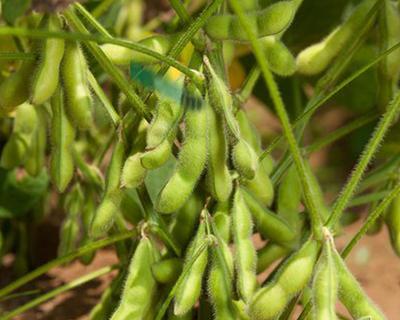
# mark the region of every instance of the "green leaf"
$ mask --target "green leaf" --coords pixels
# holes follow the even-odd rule
[[[4,19],[7,23],[13,24],[17,18],[23,15],[31,5],[31,0],[2,0],[2,15]]]

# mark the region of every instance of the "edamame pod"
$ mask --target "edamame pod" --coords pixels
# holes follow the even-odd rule
[[[194,306],[200,295],[203,275],[207,264],[208,256],[207,250],[203,250],[197,258],[195,262],[191,265],[190,270],[186,274],[185,278],[178,287],[175,295],[174,312],[175,315],[184,315]],[[187,252],[183,269],[185,271],[188,267],[188,261],[194,257],[194,255],[205,241],[205,227],[204,223],[200,223],[196,236],[190,245]]]
[[[65,89],[67,104],[67,112],[71,121],[81,129],[86,129],[90,127],[92,123],[92,114],[91,112],[92,100],[87,77],[88,68],[85,57],[79,44],[75,42],[68,42],[65,49],[64,60],[63,58],[62,69],[63,81]]]
[[[127,158],[125,162],[122,170],[121,181],[121,186],[128,188],[135,188],[142,184],[146,176],[147,170],[142,166],[141,159],[142,153],[139,152],[134,154]]]
[[[237,187],[234,195],[232,211],[232,230],[235,247],[235,265],[237,272],[237,289],[240,296],[247,303],[251,298],[257,286],[257,283],[255,271],[257,258],[255,249],[252,242],[252,227],[253,229],[251,214],[244,200],[241,189]]]
[[[41,52],[41,60],[39,65],[36,70],[34,77],[32,86],[31,103],[35,105],[40,105],[49,99],[54,93],[59,83],[59,73],[61,61],[63,57],[65,43],[63,39],[51,38],[47,38]],[[61,31],[61,21],[57,15],[49,15],[47,23],[47,29],[50,31]],[[74,72],[71,69],[70,72]]]
[[[229,203],[228,201],[226,202],[217,204],[216,209],[213,216],[213,220],[215,224],[218,231],[219,235],[226,243],[230,243],[231,227],[231,218],[229,214]]]
[[[317,74],[323,71],[346,45],[351,38],[353,34],[359,32],[359,30],[365,22],[367,15],[376,3],[376,0],[363,0],[357,7],[345,22],[335,29],[324,39],[320,42],[309,46],[299,53],[296,59],[297,71],[302,74],[311,75]]]
[[[190,195],[193,191],[204,169],[207,158],[207,113],[206,108],[210,107],[206,104],[199,109],[188,109],[185,118],[185,141],[180,151],[177,166],[175,171],[167,183],[161,191],[156,202],[156,210],[162,213],[171,213],[179,209],[187,200]]]
[[[319,245],[314,240],[309,240],[283,264],[270,282],[255,293],[249,305],[249,310],[251,319],[258,320],[267,320],[274,319],[279,316],[294,295],[303,289],[307,284],[312,275],[319,249]]]
[[[268,62],[270,69],[275,73],[281,76],[286,77],[292,75],[296,70],[296,61],[293,55],[287,47],[278,37],[274,36],[267,36],[259,40],[264,50],[266,58]]]
[[[151,267],[159,258],[159,254],[157,249],[149,238],[142,238],[139,243],[131,260],[129,267],[129,272],[124,287],[118,307],[112,316],[110,320],[144,319],[151,308],[156,293],[157,283],[151,272]]]
[[[211,108],[207,108],[208,113],[209,135],[209,150],[210,148],[209,163],[207,169],[207,184],[211,193],[216,200],[223,202],[228,199],[232,191],[232,180],[227,163],[228,150],[227,147],[227,140],[225,135],[224,124],[220,115],[219,115]]]
[[[246,179],[250,179],[250,180],[255,178],[258,167],[258,157],[253,149],[244,139],[240,139],[234,146],[232,152],[232,161],[237,172]]]
[[[75,138],[75,130],[67,116],[64,107],[63,93],[60,87],[59,87],[53,96],[51,101],[51,105],[53,114],[51,122],[51,135],[50,137],[52,146],[50,164],[50,172],[53,183],[55,184],[60,193],[65,190],[72,178],[74,173],[74,163],[71,149]]]
[[[158,282],[163,284],[170,283],[176,281],[181,273],[182,269],[182,260],[178,258],[171,258],[163,260],[157,262],[152,265],[152,273],[154,277]]]
[[[400,255],[400,196],[397,196],[393,201],[390,207],[385,216],[385,221],[387,225],[389,231],[391,242],[392,247],[395,252],[399,257]]]
[[[279,1],[262,10],[246,13],[247,19],[251,25],[251,28],[253,32],[258,38],[279,33],[289,26],[292,21],[297,8],[295,1]],[[233,15],[215,15],[210,18],[205,26],[205,30],[210,37],[217,40],[232,40],[247,41],[248,37],[237,16]]]
[[[270,239],[275,242],[285,246],[290,246],[292,242],[296,239],[296,234],[281,218],[262,206],[250,193],[243,189],[242,193],[245,201],[255,221],[258,230],[263,237]]]
[[[369,318],[372,320],[382,320],[386,319],[382,312],[376,307],[363,290],[358,282],[347,268],[343,260],[337,252],[334,252],[333,256],[335,261],[335,265],[338,273],[339,283],[339,289],[338,294],[340,300],[349,312],[353,318],[357,319],[364,318]]]

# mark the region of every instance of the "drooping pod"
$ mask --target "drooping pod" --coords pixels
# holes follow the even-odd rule
[[[385,215],[385,221],[389,231],[391,243],[393,249],[398,256],[400,256],[400,196],[397,196],[393,201],[389,209]]]
[[[64,53],[65,42],[63,39],[49,38],[45,40],[41,53],[40,63],[36,69],[32,84],[31,103],[35,105],[40,105],[49,99],[54,93],[59,83],[60,66]],[[60,31],[62,27],[60,19],[57,15],[49,15],[47,23],[47,29],[50,31]],[[73,73],[73,70],[69,71]]]
[[[190,108],[186,111],[185,120],[185,130],[184,143],[179,153],[178,163],[174,173],[159,194],[156,204],[156,210],[162,213],[171,213],[179,209],[186,201],[194,189],[204,169],[207,158],[207,113],[206,108],[210,107],[205,103],[201,108],[197,109]]]
[[[14,168],[24,163],[27,159],[28,153],[34,139],[34,134],[38,127],[38,114],[37,114],[34,106],[28,103],[24,103],[17,107],[13,129],[13,131],[2,151],[0,163],[3,168],[10,169]]]
[[[333,255],[333,240],[329,234],[326,234],[327,238],[324,242],[322,252],[318,262],[316,266],[316,270],[314,275],[312,287],[313,311],[315,320],[336,320],[337,318],[335,308],[337,298],[338,286],[338,277]]]
[[[386,318],[383,314],[374,304],[365,293],[360,285],[348,269],[340,255],[335,251],[333,255],[335,262],[336,269],[338,273],[339,283],[339,289],[338,294],[340,300],[349,312],[353,318],[357,319],[364,318],[369,318],[373,320],[385,320]]]
[[[297,8],[295,2],[296,1],[280,1],[269,6],[262,10],[249,12],[245,15],[251,26],[253,32],[258,38],[279,33],[289,26],[292,21]],[[205,26],[206,33],[212,38],[216,40],[228,40],[248,41],[248,37],[237,16],[233,15],[215,15],[210,18]]]
[[[210,192],[217,201],[224,202],[228,199],[232,191],[232,180],[227,163],[228,154],[227,137],[226,139],[224,124],[222,120],[221,115],[216,113],[212,108],[207,108],[208,114],[209,138],[209,147],[210,153],[206,179]]]
[[[175,295],[174,312],[175,315],[184,315],[195,305],[200,295],[203,275],[208,261],[208,254],[207,250],[203,250],[191,266],[189,271],[186,274],[185,278],[178,287]],[[195,237],[189,247],[186,255],[183,270],[187,269],[189,265],[188,262],[195,257],[194,256],[206,239],[205,228],[204,223],[201,223],[198,229]]]
[[[237,289],[240,296],[245,302],[249,302],[257,286],[257,283],[255,271],[257,258],[255,249],[251,238],[253,226],[251,214],[243,197],[241,189],[238,186],[235,191],[233,202],[231,215],[232,217],[232,230],[235,247],[235,266],[237,273]]]
[[[74,173],[74,163],[72,153],[72,148],[75,137],[75,131],[74,127],[67,116],[64,105],[64,97],[61,88],[59,87],[53,96],[51,101],[51,105],[53,114],[51,122],[51,133],[50,138],[52,146],[50,164],[50,172],[53,183],[55,184],[60,193],[65,190],[72,178]]]
[[[105,44],[100,46],[103,51],[112,62],[118,65],[128,65],[133,62],[144,64],[149,64],[159,61],[153,57],[149,55],[144,54],[134,50],[117,45],[111,44]],[[179,35],[155,35],[139,41],[139,43],[149,49],[157,52],[163,55],[167,54],[175,40],[178,39]]]
[[[62,74],[66,97],[67,107],[66,109],[71,121],[82,129],[86,129],[90,127],[92,123],[92,100],[87,77],[88,69],[87,63],[81,48],[79,44],[75,42],[68,42],[65,49],[65,52],[62,64]]]
[[[317,74],[323,71],[346,45],[354,33],[357,33],[365,22],[366,17],[377,1],[375,0],[365,0],[360,3],[346,21],[336,28],[324,39],[320,42],[309,46],[299,53],[296,59],[297,71],[302,74],[311,75]]]
[[[152,273],[154,277],[158,282],[163,284],[170,283],[176,281],[181,273],[182,269],[182,260],[178,258],[170,258],[168,259],[160,260],[152,265]]]
[[[287,225],[285,221],[262,206],[250,193],[245,190],[242,190],[242,194],[245,202],[252,215],[253,216],[258,230],[263,237],[270,239],[275,242],[285,246],[290,246],[296,238],[296,233]]]
[[[267,285],[259,289],[254,295],[249,306],[250,318],[256,320],[267,320],[274,319],[282,313],[292,297],[306,286],[312,275],[319,249],[319,245],[313,240],[308,240],[297,252],[293,253],[291,257],[282,265],[273,278]]]
[[[16,71],[7,78],[1,81],[0,86],[0,115],[5,115],[8,113],[13,111],[18,106],[28,100],[29,96],[29,87],[27,84],[27,79],[29,79],[32,74],[34,67],[34,62],[29,60],[23,62],[17,71]]]
[[[118,307],[112,316],[110,320],[141,319],[145,319],[146,315],[149,313],[156,295],[157,283],[151,272],[151,266],[159,260],[159,255],[158,250],[149,238],[146,237],[141,239],[130,262],[128,273],[121,296],[120,302]]]

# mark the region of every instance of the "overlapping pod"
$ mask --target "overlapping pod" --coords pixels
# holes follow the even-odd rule
[[[66,97],[67,105],[67,112],[72,122],[82,129],[86,129],[90,127],[92,123],[92,100],[87,77],[88,71],[87,63],[81,48],[79,44],[75,42],[68,42],[66,46],[62,66],[62,74]]]
[[[221,239],[227,243],[230,243],[231,235],[231,218],[229,214],[230,204],[229,200],[225,202],[221,203],[217,203],[213,216],[213,220],[221,238]]]
[[[312,288],[313,310],[315,320],[336,320],[337,318],[335,308],[337,299],[338,285],[338,277],[333,255],[334,248],[329,235],[325,240],[320,258],[316,266],[316,270],[314,276]]]
[[[28,153],[34,139],[34,134],[38,127],[38,116],[33,105],[28,103],[24,103],[17,107],[15,118],[13,131],[2,151],[0,163],[3,168],[10,169],[14,168],[24,163],[27,159]]]
[[[318,74],[328,67],[330,63],[346,45],[353,35],[355,33],[357,33],[365,22],[366,17],[377,1],[375,0],[365,0],[357,6],[347,20],[335,29],[324,39],[320,42],[309,46],[299,53],[296,59],[297,71],[302,74],[311,75]]]
[[[39,105],[45,102],[53,95],[59,84],[59,78],[60,66],[64,53],[65,42],[63,39],[49,38],[45,40],[41,53],[40,62],[35,72],[32,85],[31,103],[35,105]],[[57,15],[49,15],[46,26],[49,31],[60,31],[62,27],[60,19]]]
[[[74,127],[67,116],[64,106],[64,97],[60,86],[56,91],[51,100],[51,105],[53,114],[51,121],[51,131],[50,138],[52,147],[51,151],[50,168],[50,172],[53,183],[55,184],[60,193],[65,190],[72,178],[74,173],[74,163],[71,149],[73,145],[75,137],[75,131]]]
[[[253,32],[258,38],[279,33],[286,28],[291,23],[297,8],[296,7],[295,1],[279,1],[262,10],[245,13],[250,24]],[[205,26],[205,30],[210,37],[217,40],[228,40],[248,41],[248,37],[237,16],[233,15],[215,15],[210,18]]]
[[[259,40],[264,50],[266,58],[268,62],[270,69],[275,73],[281,76],[286,77],[292,75],[296,70],[296,62],[295,58],[291,52],[285,44],[276,36],[267,36]]]
[[[227,165],[228,151],[227,139],[225,133],[224,124],[222,120],[221,115],[216,113],[212,108],[207,108],[208,114],[209,138],[209,163],[207,169],[207,184],[211,193],[216,200],[223,202],[228,199],[232,191],[232,179]]]
[[[285,256],[289,253],[289,249],[288,248],[281,245],[279,245],[270,241],[262,248],[257,251],[257,273],[260,273],[266,270],[272,263]]]
[[[112,62],[118,65],[128,65],[132,62],[147,64],[158,62],[158,60],[151,56],[138,52],[138,51],[116,45],[110,44],[105,44],[100,47],[103,51]],[[178,39],[179,35],[155,35],[139,41],[139,45],[140,44],[151,50],[155,51],[160,54],[164,55],[168,53],[176,39]]]
[[[152,273],[154,277],[158,282],[163,284],[170,283],[176,281],[181,273],[182,269],[182,260],[178,258],[170,258],[162,260],[157,262],[152,265]]]
[[[139,152],[128,157],[125,162],[122,170],[121,179],[121,186],[128,188],[135,188],[142,184],[146,176],[147,170],[142,166],[141,159],[143,153]]]
[[[387,225],[389,231],[391,242],[392,247],[395,252],[399,257],[400,255],[400,196],[397,196],[393,201],[389,209],[386,213],[385,217],[385,221]]]
[[[105,235],[110,228],[112,227],[116,213],[119,211],[119,206],[122,195],[120,188],[120,182],[122,167],[125,155],[125,149],[124,142],[118,139],[114,148],[112,158],[109,166],[107,170],[105,190],[102,200],[97,209],[90,227],[90,234],[92,238],[96,238]]]
[[[259,289],[254,295],[249,306],[250,318],[256,320],[267,320],[274,319],[282,313],[292,297],[306,286],[312,275],[319,249],[319,245],[315,241],[310,239],[282,265],[271,281],[265,286]]]
[[[335,265],[338,273],[339,283],[339,292],[338,290],[339,299],[349,312],[353,318],[357,319],[364,318],[368,318],[372,320],[382,320],[386,319],[382,312],[376,307],[363,290],[358,282],[347,268],[343,260],[337,252],[335,251],[333,255],[335,261]]]
[[[178,287],[175,295],[174,312],[175,315],[184,315],[194,306],[200,296],[203,276],[208,260],[208,254],[207,250],[203,250],[195,261],[190,267],[183,280]],[[198,229],[195,237],[188,248],[183,269],[185,271],[189,266],[188,262],[192,259],[206,239],[205,228],[204,223],[201,223]]]
[[[201,108],[197,109],[190,108],[186,111],[185,120],[185,132],[184,143],[179,153],[178,162],[177,166],[173,174],[167,183],[161,191],[156,202],[156,210],[162,213],[171,213],[179,209],[187,200],[192,193],[205,167],[207,156],[207,133],[208,129],[206,108],[210,107],[205,103]]]
[[[18,106],[28,100],[29,96],[29,87],[27,84],[27,79],[29,79],[33,71],[34,67],[34,62],[29,60],[23,62],[17,71],[16,71],[7,78],[1,81],[0,86],[0,115],[4,115],[3,116],[12,111]]]
[[[255,271],[257,258],[255,249],[251,238],[253,225],[251,214],[243,197],[241,189],[238,186],[235,191],[233,202],[231,215],[232,217],[232,231],[235,248],[235,265],[237,276],[237,290],[241,298],[246,302],[249,302],[257,286],[257,283]]]
[[[149,238],[142,238],[139,243],[131,260],[129,267],[128,275],[126,279],[120,302],[118,307],[112,316],[110,320],[144,319],[151,310],[156,293],[157,283],[151,272],[151,267],[159,258],[158,250]]]

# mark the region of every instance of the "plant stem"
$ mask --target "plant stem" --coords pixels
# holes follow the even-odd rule
[[[0,52],[0,60],[34,60],[36,57],[36,55],[32,53],[18,52]]]
[[[321,235],[321,228],[322,224],[318,209],[314,200],[312,186],[302,156],[291,126],[290,121],[276,83],[270,70],[260,44],[251,29],[250,25],[238,0],[231,0],[232,7],[235,13],[238,17],[240,23],[247,34],[253,48],[255,56],[261,69],[265,81],[268,88],[277,113],[280,119],[287,142],[288,142],[290,151],[292,155],[303,187],[306,205],[309,211],[312,228],[315,237],[319,239]]]
[[[183,4],[182,4],[180,0],[169,0],[171,6],[182,21],[184,24],[188,24],[191,20],[191,18]]]
[[[76,258],[101,248],[127,239],[136,237],[137,235],[136,230],[132,230],[104,239],[94,242],[88,244],[66,255],[53,260],[43,265],[19,278],[1,289],[0,290],[0,297],[4,296],[15,290],[23,285],[44,274],[51,269],[55,267],[66,263]]]
[[[366,169],[379,147],[386,133],[390,127],[398,113],[398,111],[400,104],[400,92],[396,94],[394,100],[389,105],[387,111],[383,116],[379,122],[371,138],[360,157],[359,161],[342,191],[340,195],[335,202],[330,216],[326,224],[330,228],[334,226],[340,218],[347,204],[353,195]]]

